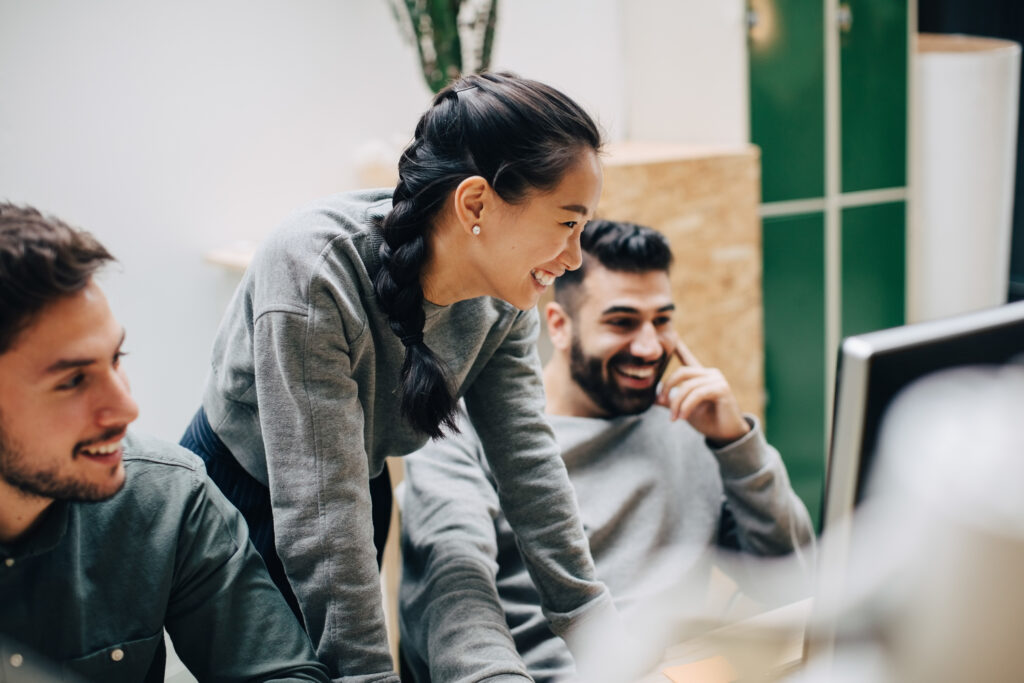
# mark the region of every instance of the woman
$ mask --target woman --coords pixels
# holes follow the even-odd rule
[[[262,245],[246,273],[217,335],[204,404],[181,442],[204,457],[211,475],[249,519],[253,539],[283,591],[291,592],[320,657],[335,676],[395,680],[386,640],[374,546],[370,480],[384,472],[385,457],[408,454],[452,427],[456,401],[463,396],[500,488],[503,508],[532,567],[556,631],[610,604],[605,588],[593,579],[593,566],[562,461],[543,413],[543,394],[535,345],[539,324],[534,305],[553,279],[580,264],[580,233],[596,207],[601,188],[600,133],[580,106],[549,86],[501,73],[464,77],[436,96],[399,163],[399,181],[394,191],[364,191],[331,197],[296,213]],[[375,479],[376,489],[389,494],[387,480]],[[386,512],[375,521],[386,529]]]

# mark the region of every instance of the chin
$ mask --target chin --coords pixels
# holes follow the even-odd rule
[[[90,502],[101,502],[111,498],[122,490],[126,482],[126,473],[123,463],[119,463],[110,471],[108,476],[99,481],[97,481],[83,487],[80,493],[80,500]]]
[[[540,294],[531,291],[529,294],[518,294],[514,296],[499,296],[502,300],[520,310],[524,311],[536,306],[540,299]]]

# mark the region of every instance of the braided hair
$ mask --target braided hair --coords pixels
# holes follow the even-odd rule
[[[450,386],[447,367],[423,341],[424,318],[421,273],[429,257],[427,233],[445,201],[466,177],[483,176],[502,200],[511,204],[522,200],[529,191],[551,191],[578,160],[582,150],[600,150],[602,137],[594,121],[571,99],[550,86],[506,73],[488,73],[461,77],[435,96],[431,107],[420,117],[412,141],[400,157],[392,210],[380,222],[384,240],[380,252],[382,266],[375,277],[375,289],[380,306],[388,316],[390,327],[407,349],[401,372],[401,410],[404,417],[418,430],[434,438],[442,437],[445,429],[457,431],[454,418],[456,399]]]

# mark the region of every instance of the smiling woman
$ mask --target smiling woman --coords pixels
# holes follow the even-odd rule
[[[462,396],[502,492],[502,505],[546,601],[553,629],[561,634],[611,607],[606,588],[597,581],[565,469],[545,418],[536,343],[539,326],[535,303],[555,278],[580,265],[580,234],[595,210],[601,192],[600,133],[591,118],[571,99],[546,85],[505,73],[462,77],[435,97],[399,162],[399,181],[394,190],[366,191],[330,197],[298,211],[258,250],[227,312],[215,342],[211,374],[201,407],[181,443],[203,456],[210,475],[245,514],[253,540],[334,677],[368,676],[397,682],[388,650],[374,550],[383,547],[391,504],[384,458],[407,455],[452,428],[455,403]],[[436,634],[444,642],[477,647],[492,634]]]

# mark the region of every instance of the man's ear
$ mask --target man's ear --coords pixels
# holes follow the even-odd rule
[[[485,229],[484,223],[486,202],[490,200],[491,190],[489,183],[482,176],[471,176],[461,181],[453,193],[453,207],[455,216],[459,223],[462,230],[469,234],[480,234],[472,232],[475,225],[481,231]]]
[[[572,333],[572,320],[563,307],[558,302],[549,302],[545,308],[545,315],[549,334],[553,347],[561,351],[566,351],[571,347]]]

